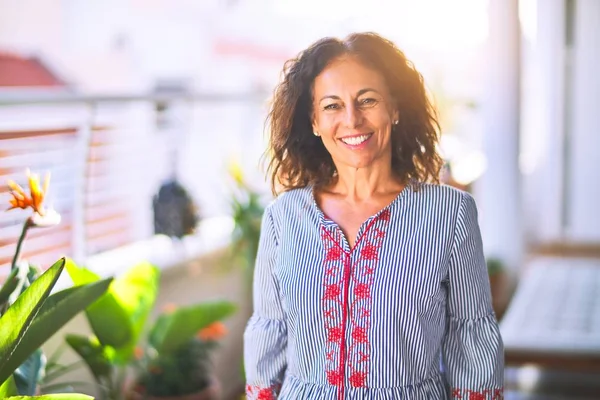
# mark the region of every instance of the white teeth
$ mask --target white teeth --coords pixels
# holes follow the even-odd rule
[[[368,134],[367,135],[363,135],[359,136],[345,138],[341,139],[344,143],[351,145],[358,145],[362,143],[368,139],[368,138],[372,135]]]

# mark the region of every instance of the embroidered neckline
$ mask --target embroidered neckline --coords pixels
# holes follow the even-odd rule
[[[378,219],[382,213],[390,213],[396,207],[409,191],[413,189],[416,182],[414,179],[410,179],[403,188],[389,204],[365,220],[361,225],[358,232],[359,237],[365,233],[367,229],[362,228],[367,226],[374,220]],[[315,186],[311,184],[306,187],[308,192],[309,200],[312,206],[316,210],[321,226],[336,228],[339,228],[338,224],[327,216],[322,210],[320,206],[317,203],[315,193]],[[358,240],[357,238],[354,247],[356,247]]]
[[[385,228],[389,222],[391,214],[389,206],[370,219],[351,250],[347,251],[340,244],[342,234],[339,228],[331,230],[323,225],[321,237],[325,249],[322,306],[327,340],[325,354],[326,364],[325,368],[327,381],[332,385],[338,387],[338,399],[344,399],[344,387],[346,378],[352,387],[359,388],[367,387],[367,378],[370,364],[371,346],[369,339],[369,332],[371,324],[372,304],[371,292],[374,279],[374,274],[379,258],[379,250],[383,243]],[[346,331],[350,328],[350,341],[346,343],[347,338]],[[349,301],[351,282],[353,299]],[[358,256],[352,259],[358,248]],[[346,376],[347,366],[350,374]]]

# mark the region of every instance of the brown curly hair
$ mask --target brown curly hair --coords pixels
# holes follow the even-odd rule
[[[337,173],[332,158],[320,139],[314,136],[312,130],[312,91],[314,80],[333,60],[346,55],[355,57],[367,66],[382,74],[399,113],[399,123],[392,131],[392,169],[402,181],[415,180],[419,182],[439,182],[439,174],[443,161],[436,148],[439,137],[439,126],[435,110],[427,95],[422,76],[400,50],[390,41],[374,33],[355,33],[342,40],[335,38],[324,38],[313,44],[293,59],[287,61],[284,66],[282,82],[276,87],[266,125],[269,129],[269,144],[266,155],[270,158],[267,171],[271,178],[272,191],[276,195],[281,187],[283,191],[304,187],[310,184],[320,186],[329,184]]]

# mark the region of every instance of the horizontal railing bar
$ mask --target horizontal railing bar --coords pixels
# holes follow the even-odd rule
[[[140,102],[158,102],[181,101],[206,102],[233,102],[264,101],[268,95],[259,91],[244,93],[210,93],[190,92],[142,93],[88,94],[77,93],[61,90],[19,89],[2,89],[0,92],[0,106],[43,104],[95,103]]]

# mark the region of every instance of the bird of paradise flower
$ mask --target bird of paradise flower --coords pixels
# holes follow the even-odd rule
[[[46,199],[49,188],[50,180],[50,173],[46,175],[42,186],[39,174],[32,173],[28,168],[26,171],[28,181],[29,193],[22,187],[13,180],[9,180],[7,184],[10,190],[11,197],[9,201],[10,205],[7,211],[15,209],[30,209],[33,211],[31,216],[27,218],[24,224],[11,265],[11,270],[15,269],[20,255],[22,246],[28,230],[33,227],[45,227],[57,225],[60,221],[60,215],[54,209],[46,209],[44,206],[44,200]]]

